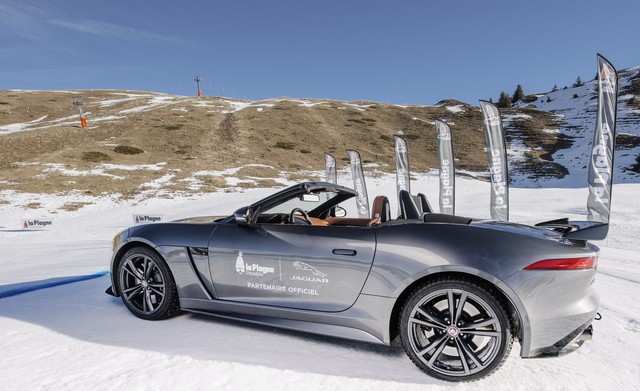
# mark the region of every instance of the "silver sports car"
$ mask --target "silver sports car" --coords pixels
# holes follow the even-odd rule
[[[421,212],[408,192],[400,192],[401,216],[392,220],[387,197],[375,197],[371,219],[347,217],[345,205],[357,194],[353,190],[330,183],[304,183],[283,190],[225,217],[203,217],[132,227],[115,236],[111,269],[112,285],[106,292],[120,297],[127,308],[141,319],[158,320],[178,314],[181,310],[208,314],[301,331],[388,345],[398,336],[410,358],[421,370],[436,378],[451,381],[479,380],[497,370],[508,356],[515,338],[520,342],[520,357],[555,356],[575,349],[590,338],[600,299],[593,288],[599,249],[586,241],[599,238],[601,225],[560,220],[544,223],[539,227]]]

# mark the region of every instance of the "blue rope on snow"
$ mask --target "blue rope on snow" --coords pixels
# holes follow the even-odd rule
[[[0,299],[3,298],[14,296],[30,292],[49,288],[97,278],[101,277],[110,273],[109,271],[104,271],[93,274],[76,276],[53,278],[44,280],[20,283],[5,285],[0,287]]]

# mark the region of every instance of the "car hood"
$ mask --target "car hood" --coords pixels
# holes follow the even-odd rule
[[[203,224],[215,222],[223,219],[227,217],[228,216],[199,216],[195,217],[191,217],[183,219],[173,220],[172,222],[180,223],[197,224]]]

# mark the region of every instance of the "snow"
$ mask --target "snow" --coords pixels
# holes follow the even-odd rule
[[[545,94],[537,94],[538,99],[531,104],[541,110],[548,111],[556,114],[561,122],[558,132],[567,136],[574,141],[570,148],[559,150],[553,154],[553,161],[565,166],[571,175],[561,179],[545,180],[545,186],[581,186],[586,175],[589,158],[597,113],[597,80],[585,81],[583,86],[562,88]],[[626,94],[618,97],[616,133],[621,134],[625,133],[640,137],[640,110],[636,110],[626,104],[632,95]],[[636,163],[636,159],[640,152],[640,147],[625,150],[616,150],[615,159],[616,170],[614,174],[614,182],[638,182],[640,177],[628,169]],[[621,92],[631,83],[631,79],[638,74],[640,66],[619,71],[619,91]],[[508,121],[505,121],[505,131],[509,131]],[[517,105],[528,105],[523,102]],[[510,116],[502,116],[508,120]]]
[[[631,389],[640,377],[640,270],[637,254],[640,235],[640,211],[636,205],[640,184],[619,184],[615,185],[609,239],[596,243],[602,248],[595,285],[600,294],[602,320],[595,323],[595,338],[573,354],[558,358],[524,360],[519,358],[517,344],[505,365],[490,377],[472,384],[450,384],[430,378],[413,365],[397,342],[388,347],[304,334],[192,314],[156,322],[141,321],[129,313],[119,299],[104,294],[110,277],[99,274],[108,270],[113,235],[131,224],[132,213],[163,214],[166,221],[196,215],[228,214],[271,193],[277,189],[249,189],[239,192],[223,192],[167,198],[121,199],[116,196],[26,194],[0,190],[0,296],[11,290],[27,290],[66,278],[70,282],[82,275],[91,279],[0,298],[0,390],[153,389],[181,389],[366,390],[490,390],[547,389],[570,390],[587,389],[608,390]],[[586,188],[511,188],[511,220],[532,223],[559,217],[585,219]],[[489,217],[489,183],[459,176],[457,180],[457,213],[483,218]],[[394,174],[367,177],[370,200],[380,193],[389,195],[392,211],[397,210]],[[412,192],[425,192],[436,207],[437,174],[413,173]],[[55,227],[45,231],[20,231],[21,219],[55,216]],[[70,202],[91,203],[74,212],[57,209]],[[352,183],[346,170],[339,170],[339,184]],[[239,168],[210,175],[227,175],[229,180]],[[25,207],[34,201],[42,204],[38,210]]]
[[[25,130],[28,126],[39,123],[40,122],[47,118],[47,116],[46,115],[41,117],[34,120],[23,123],[7,124],[9,125],[0,126],[0,134],[7,134],[21,131]]]
[[[80,170],[66,167],[64,164],[58,163],[47,163],[43,165],[49,167],[43,170],[43,172],[55,172],[63,175],[72,176],[79,176],[96,175],[109,177],[113,179],[124,179],[124,177],[108,173],[105,171],[116,170],[129,171],[142,170],[157,171],[162,170],[166,163],[165,161],[153,164],[130,165],[102,163],[95,168],[90,170]]]
[[[453,112],[453,113],[457,113],[464,112],[465,110],[463,105],[455,105],[453,106],[445,106],[447,110]]]

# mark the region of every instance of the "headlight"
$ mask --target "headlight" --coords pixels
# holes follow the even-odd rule
[[[112,251],[115,252],[122,242],[128,235],[128,231],[129,229],[127,228],[119,233],[113,238],[112,243]]]

